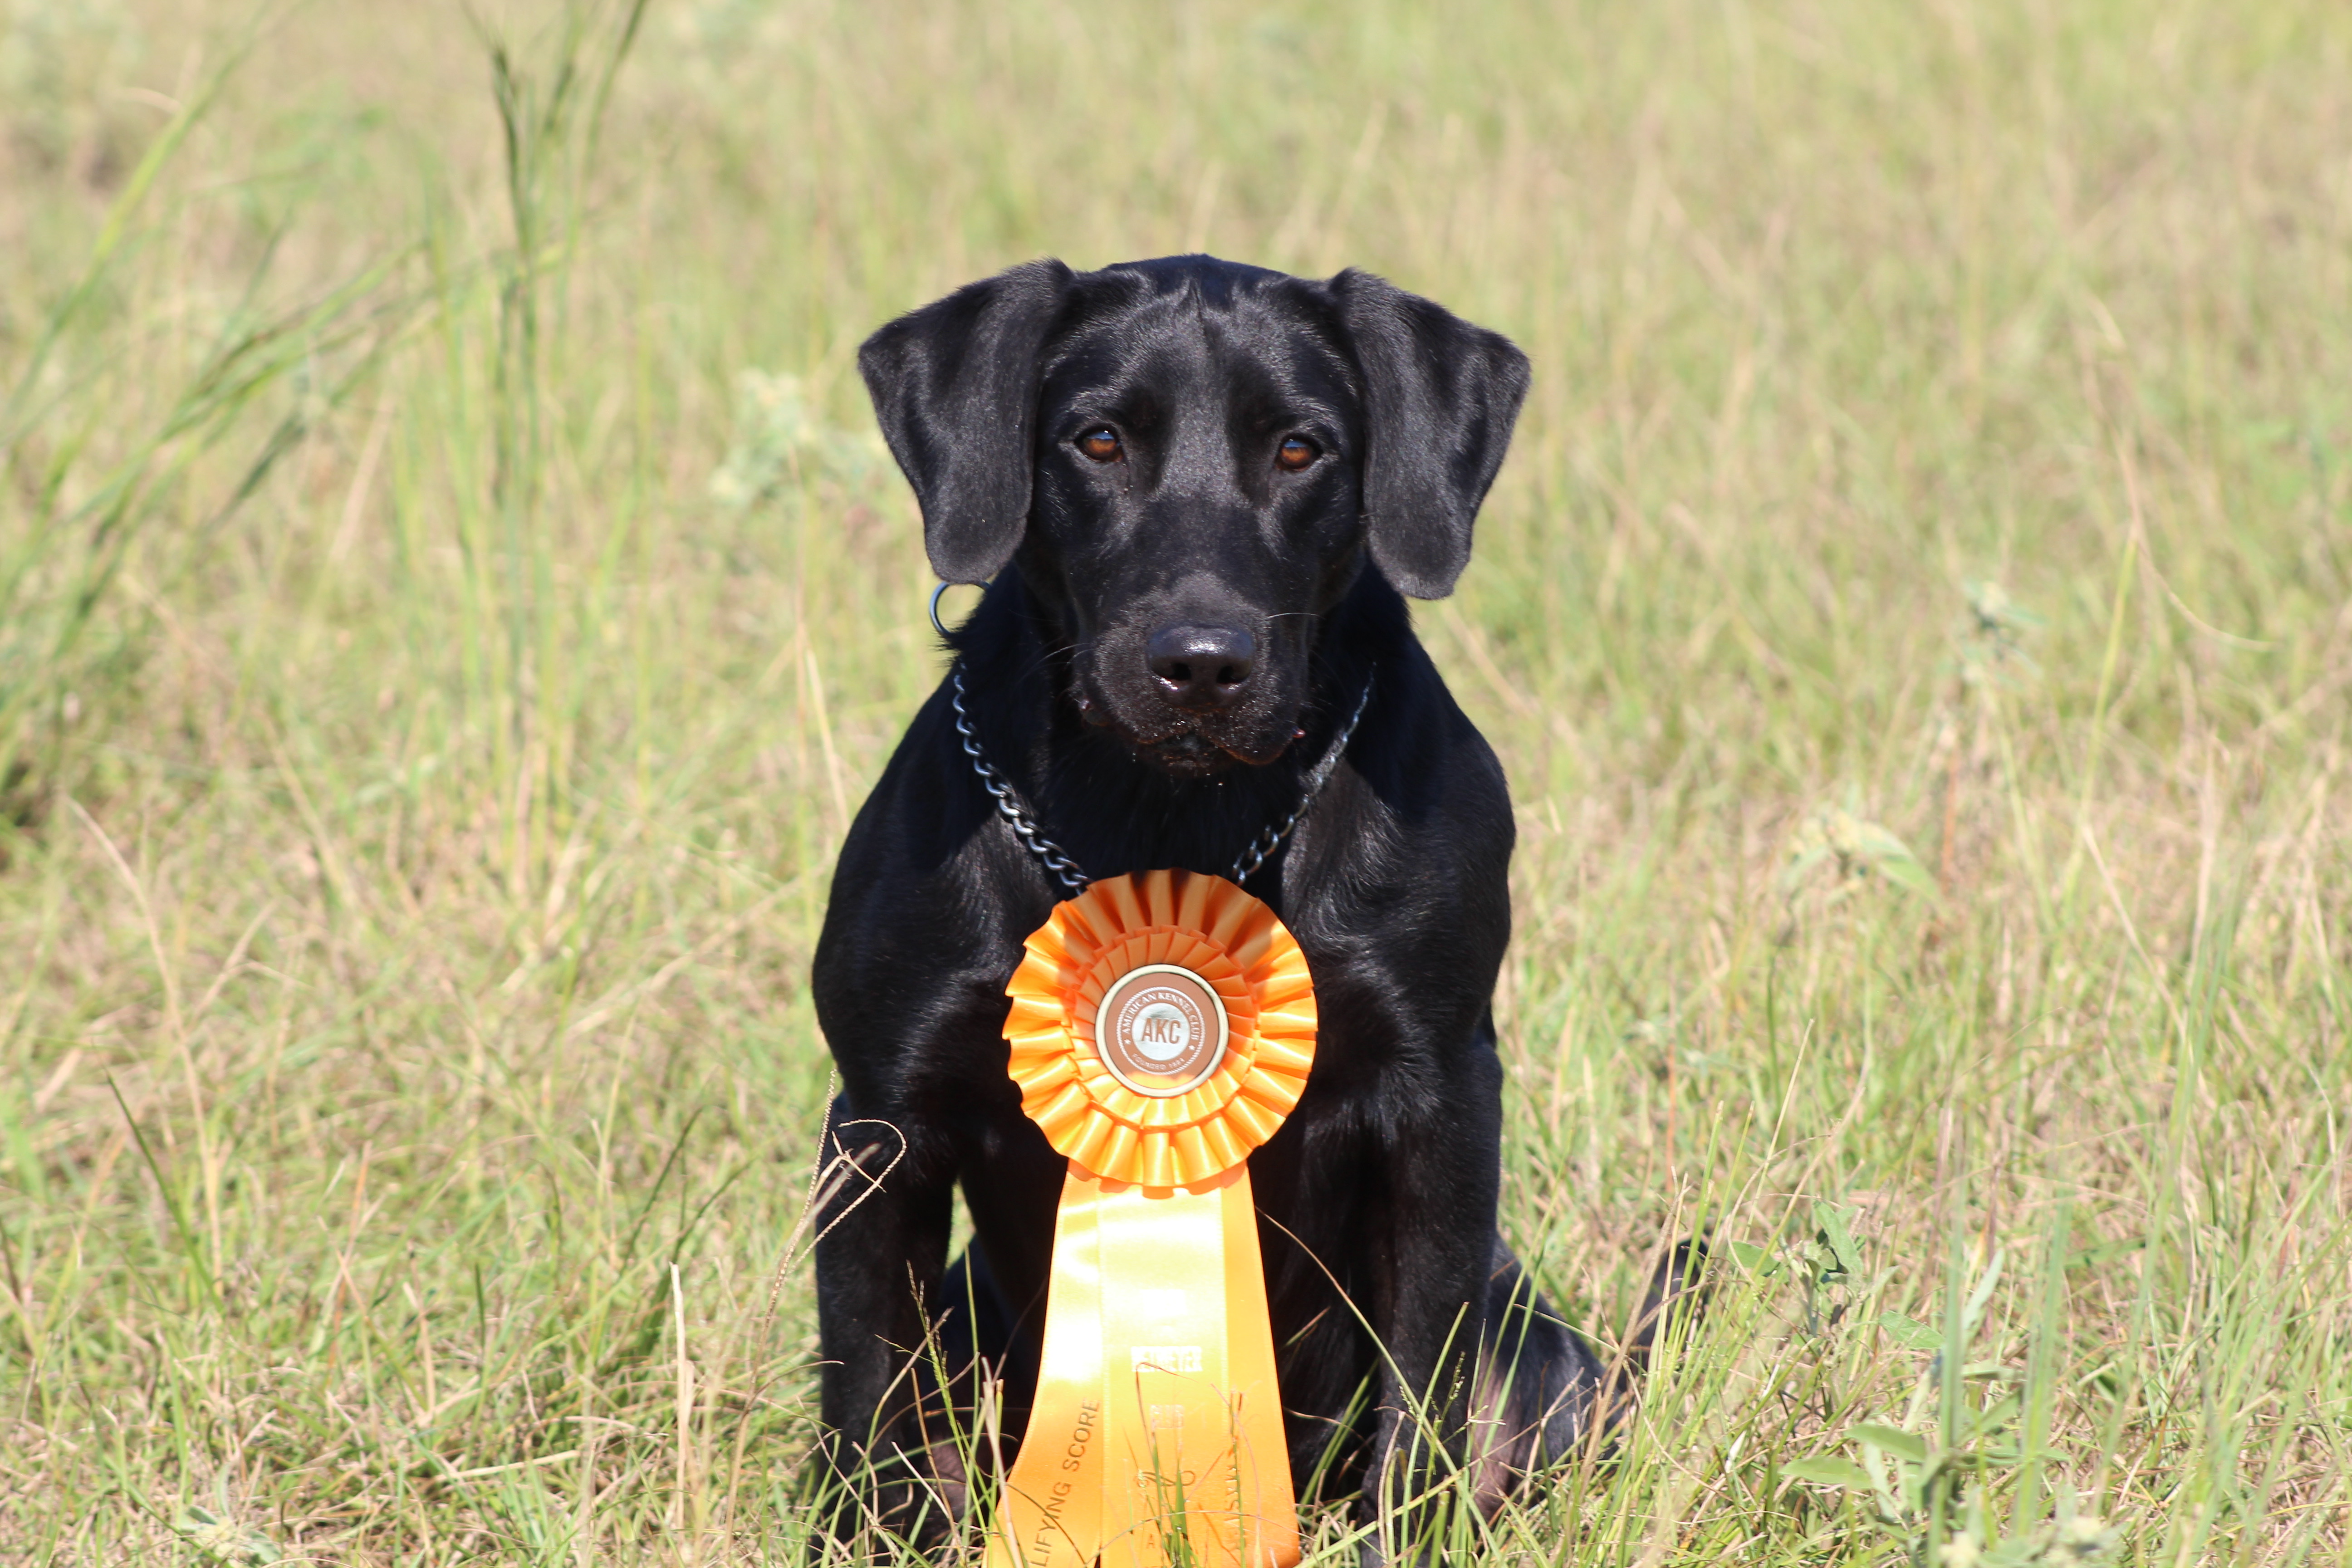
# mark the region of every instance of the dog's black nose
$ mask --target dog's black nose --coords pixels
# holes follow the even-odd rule
[[[1210,711],[1230,705],[1240,698],[1255,668],[1255,637],[1244,628],[1229,626],[1173,625],[1159,628],[1150,637],[1146,649],[1150,668],[1163,694],[1176,706],[1192,711]]]

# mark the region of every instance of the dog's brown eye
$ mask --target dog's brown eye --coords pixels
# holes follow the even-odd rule
[[[1309,467],[1319,454],[1318,447],[1303,437],[1292,436],[1286,438],[1277,448],[1276,464],[1286,471],[1297,472]]]
[[[1076,444],[1081,452],[1094,461],[1106,463],[1118,459],[1122,454],[1122,445],[1116,432],[1108,427],[1095,427],[1079,436]]]

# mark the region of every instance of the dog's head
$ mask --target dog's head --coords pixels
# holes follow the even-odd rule
[[[1528,361],[1508,341],[1360,271],[1312,281],[1199,256],[1073,272],[1057,261],[1034,262],[973,284],[886,326],[864,344],[859,362],[888,444],[919,499],[930,563],[943,580],[979,583],[1014,560],[1071,650],[1069,696],[1083,714],[1173,773],[1193,776],[1279,757],[1297,732],[1318,626],[1370,560],[1394,587],[1415,597],[1444,596],[1467,562],[1475,515],[1501,462],[1528,382]]]

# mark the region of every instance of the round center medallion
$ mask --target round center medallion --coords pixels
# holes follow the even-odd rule
[[[1226,1052],[1227,1019],[1217,993],[1192,972],[1171,964],[1149,964],[1129,972],[1105,993],[1096,1013],[1097,1047],[1103,1061],[1118,1082],[1138,1093],[1157,1098],[1173,1097],[1192,1089],[1212,1075]]]

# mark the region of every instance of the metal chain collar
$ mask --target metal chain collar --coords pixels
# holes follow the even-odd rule
[[[1073,897],[1086,889],[1091,879],[1064,849],[1042,833],[1013,784],[985,759],[966,707],[962,664],[959,658],[951,668],[951,703],[956,729],[964,752],[1003,818],[1051,876]],[[1307,774],[1299,802],[1280,825],[1265,829],[1235,858],[1227,878],[1238,884],[1255,873],[1304,818],[1337,766],[1368,706],[1373,686],[1368,679],[1362,696],[1322,757]]]

